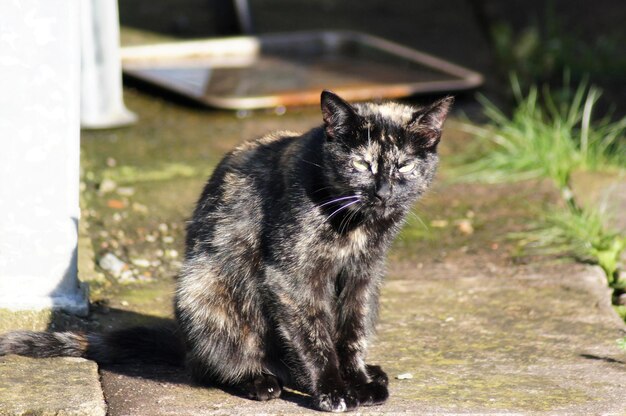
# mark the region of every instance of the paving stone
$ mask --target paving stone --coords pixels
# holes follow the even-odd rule
[[[511,268],[491,264],[483,257],[465,256],[439,264],[433,263],[418,270],[413,263],[393,263],[381,299],[381,318],[376,339],[372,342],[368,361],[381,365],[390,377],[390,400],[382,406],[358,409],[358,414],[490,414],[561,414],[565,415],[620,414],[626,413],[626,355],[618,349],[615,340],[624,334],[624,325],[611,309],[602,273],[598,268],[574,264],[555,265],[537,264]],[[128,415],[314,414],[308,398],[291,392],[276,400],[262,403],[248,400],[217,388],[193,386],[183,368],[151,366],[115,366],[103,369],[103,385],[111,416]],[[395,377],[409,372],[413,377],[401,379]]]
[[[80,358],[60,358],[36,359],[14,356],[0,357],[0,415],[19,416],[23,415],[60,416],[105,416],[106,408],[98,374],[97,365],[90,361]]]

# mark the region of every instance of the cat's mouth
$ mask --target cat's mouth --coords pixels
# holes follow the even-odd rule
[[[377,201],[377,202],[371,205],[371,210],[375,217],[381,218],[385,218],[391,216],[394,211],[393,207],[388,203],[384,201]]]

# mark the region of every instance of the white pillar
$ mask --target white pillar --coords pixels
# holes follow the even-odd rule
[[[80,82],[80,0],[3,0],[0,14],[0,162],[0,308],[19,309],[56,308],[83,315],[89,311],[86,290],[77,281],[77,226],[79,214]]]
[[[116,0],[80,0],[81,12],[82,72],[81,121],[82,127],[95,129],[116,127],[134,123],[137,118],[135,114],[126,109],[123,101],[122,76],[119,46],[119,20],[118,5]]]

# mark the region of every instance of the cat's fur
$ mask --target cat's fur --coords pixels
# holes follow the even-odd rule
[[[367,345],[375,326],[386,253],[412,204],[431,184],[438,161],[436,150],[452,98],[446,98],[421,109],[393,103],[351,105],[327,90],[321,96],[324,125],[305,133],[277,132],[243,144],[224,157],[203,190],[187,230],[186,256],[177,287],[175,306],[180,345],[168,330],[126,330],[103,335],[95,334],[14,332],[0,338],[0,354],[13,353],[36,356],[79,355],[107,362],[135,354],[141,358],[155,351],[153,340],[174,339],[167,344],[172,362],[184,359],[196,381],[239,386],[252,398],[264,400],[279,397],[283,384],[290,384],[311,393],[316,408],[328,411],[342,411],[387,400],[387,376],[380,367],[365,364]]]

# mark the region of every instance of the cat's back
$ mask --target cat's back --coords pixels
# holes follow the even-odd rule
[[[236,192],[237,183],[261,180],[265,178],[274,177],[276,172],[284,168],[283,156],[286,152],[288,147],[302,137],[301,133],[290,131],[275,131],[255,139],[245,141],[224,156],[209,179],[199,202],[199,206],[205,200],[227,191]]]
[[[236,147],[230,152],[229,156],[235,156],[252,155],[259,152],[263,153],[267,152],[276,154],[282,148],[302,136],[302,133],[288,130],[281,130],[279,131],[273,131],[258,138],[245,141]]]
[[[298,147],[298,142],[302,142],[302,133],[290,131],[275,131],[256,139],[246,141],[239,145],[226,155],[216,169],[211,179],[224,182],[227,187],[236,176],[241,176],[240,180],[253,181],[258,185],[265,181],[277,179],[283,170],[287,168],[285,155],[289,152],[289,148]]]
[[[200,242],[206,242],[213,239],[216,226],[233,231],[237,229],[243,234],[249,235],[260,227],[261,217],[264,205],[280,198],[282,193],[283,175],[289,170],[290,158],[289,154],[295,152],[303,138],[301,133],[290,131],[276,131],[255,139],[244,142],[224,156],[209,179],[196,206],[192,219],[188,224],[187,242],[188,248],[194,247]]]

